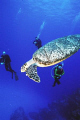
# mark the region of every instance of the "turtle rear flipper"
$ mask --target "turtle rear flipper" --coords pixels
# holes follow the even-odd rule
[[[29,66],[26,71],[26,77],[27,75],[30,79],[34,80],[34,81],[39,83],[40,82],[40,78],[37,73],[37,65],[33,64]]]

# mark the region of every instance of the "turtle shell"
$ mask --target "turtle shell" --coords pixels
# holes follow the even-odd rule
[[[53,65],[62,61],[66,59],[75,53],[80,49],[80,34],[76,34],[78,35],[71,35],[64,37],[56,39],[48,43],[36,51],[33,55],[33,59],[38,66],[45,67]]]

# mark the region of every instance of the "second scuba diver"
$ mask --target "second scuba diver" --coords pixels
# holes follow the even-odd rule
[[[39,39],[37,36],[33,42],[33,44],[36,44],[34,45],[38,47],[38,50],[41,46],[42,48],[42,43],[40,39]]]

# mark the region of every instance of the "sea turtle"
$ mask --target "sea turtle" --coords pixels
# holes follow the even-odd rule
[[[28,76],[28,77],[36,82],[40,82],[40,79],[37,73],[37,66],[40,67],[46,67],[54,65],[66,59],[75,53],[80,49],[80,34],[75,34],[77,35],[71,35],[64,37],[56,39],[48,43],[36,51],[33,55],[32,59],[25,63],[21,68],[21,72],[26,72],[26,76]]]

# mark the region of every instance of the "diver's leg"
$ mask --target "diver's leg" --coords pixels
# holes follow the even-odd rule
[[[56,82],[56,77],[55,80],[52,86],[54,87],[55,86],[57,81]]]
[[[8,71],[12,73],[12,80],[13,78],[13,72],[15,75],[15,79],[17,82],[18,78],[17,73],[12,69],[10,63],[6,63],[5,66],[6,71]]]
[[[59,86],[60,82],[59,79],[57,79],[57,83]]]
[[[56,83],[56,82],[55,80],[52,86],[54,87]]]
[[[11,65],[12,64],[8,63],[8,67],[10,72],[15,72],[11,67]]]
[[[13,71],[9,63],[5,63],[5,67],[6,71],[8,71],[12,73],[12,80],[13,78]]]
[[[16,73],[11,67],[10,63],[8,63],[8,68],[9,70],[12,74],[12,80],[13,78],[13,72]]]
[[[8,64],[5,63],[5,67],[6,71],[10,71],[8,69]]]
[[[15,78],[16,82],[18,79],[17,73],[12,69],[10,63],[9,64],[9,68],[12,73],[12,80],[13,78],[13,72],[15,76]]]

